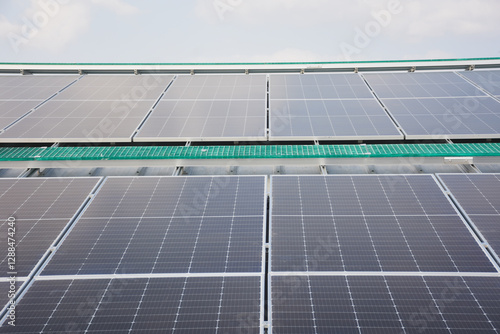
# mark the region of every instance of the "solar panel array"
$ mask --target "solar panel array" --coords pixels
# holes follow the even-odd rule
[[[71,76],[0,76],[0,129],[12,126],[0,134],[0,142],[96,142],[221,141],[260,141],[269,140],[362,140],[499,138],[500,134],[500,71],[394,73],[342,74],[269,74],[269,125],[267,118],[267,75],[180,75],[176,77],[168,75],[87,75],[79,77]],[[371,93],[370,88],[374,90],[378,99]]]
[[[0,76],[0,131],[29,112],[34,108],[78,78],[74,76]]]
[[[62,240],[41,273],[37,276],[17,306],[17,325],[11,328],[6,321],[0,329],[0,333],[94,332],[102,333],[107,331],[157,333],[173,332],[226,333],[242,332],[261,333],[263,316],[265,209],[266,180],[264,176],[218,177],[178,177],[108,177]],[[43,179],[21,180],[32,185],[25,191],[37,193],[35,181],[41,183]],[[76,198],[60,190],[61,198]],[[65,200],[60,199],[60,204],[69,209]],[[18,196],[11,201],[24,200]]]
[[[446,187],[450,190],[452,195],[468,217],[488,243],[491,249],[498,255],[500,255],[500,198],[499,194],[500,184],[500,174],[475,174],[471,175],[465,174],[439,174],[439,178],[443,181]]]
[[[403,139],[402,135],[359,76],[355,74],[330,74],[284,75],[272,74],[270,78],[270,131],[272,140],[295,139],[303,140],[312,139]]]
[[[115,75],[86,75],[19,122],[0,136],[0,141],[5,142],[117,142],[130,141],[134,133],[174,76],[148,75],[135,76]],[[52,80],[61,80],[57,77]]]
[[[265,75],[198,75],[194,76],[178,76],[139,132],[133,141],[160,141],[215,140],[266,140],[266,103],[267,81]]]
[[[15,328],[3,323],[0,333],[95,332],[143,332],[264,333],[265,297],[266,178],[262,176],[177,176],[173,177],[109,177],[104,180],[30,285],[17,306]],[[411,333],[415,332],[494,333],[500,329],[500,278],[498,268],[433,177],[429,175],[331,175],[327,176],[275,176],[271,177],[269,236],[269,333],[321,333],[338,331],[344,333]],[[32,220],[67,221],[67,216],[79,207],[97,185],[99,178],[69,178],[53,179],[31,178],[27,179],[0,179],[2,217],[16,216],[20,224]],[[458,200],[464,199],[470,218],[475,211],[496,210],[499,175],[490,175],[440,175]],[[30,243],[45,251],[48,246],[40,245],[46,235],[54,232],[39,223],[22,236],[38,235]],[[30,259],[21,247],[18,258]]]
[[[17,272],[16,276],[20,277],[29,275],[43,256],[72,219],[98,182],[100,178],[52,178],[20,179],[0,178],[0,229],[5,232],[5,238],[0,239],[0,247],[4,250],[0,265],[0,277],[9,277],[8,272]],[[8,245],[7,233],[9,227],[13,227],[15,232],[13,238],[16,245],[16,257],[15,270],[9,270],[7,253]],[[14,226],[8,226],[10,217],[14,219]]]
[[[324,333],[337,331],[343,333],[418,333],[422,332],[473,333],[496,333],[500,325],[500,309],[496,301],[500,296],[500,278],[492,260],[431,175],[395,175],[373,176],[330,175],[326,176],[272,176],[270,257],[271,311],[272,333]]]
[[[364,74],[365,78],[376,94],[406,134],[406,139],[437,139],[448,138],[452,139],[463,138],[500,138],[500,101],[494,99],[453,72],[434,72],[432,73],[382,73]]]

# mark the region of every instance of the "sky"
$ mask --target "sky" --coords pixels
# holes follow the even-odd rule
[[[0,0],[0,62],[126,63],[307,62],[348,61],[500,57],[500,0],[250,0],[145,0],[141,1],[121,0]]]

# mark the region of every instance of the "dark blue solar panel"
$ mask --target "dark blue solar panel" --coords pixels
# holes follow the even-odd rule
[[[44,271],[43,275],[80,274],[151,273],[184,273],[259,272],[263,269],[262,250],[264,218],[265,177],[141,177],[133,178],[123,177],[119,178],[109,178],[58,250]]]
[[[37,281],[19,303],[16,310],[16,326],[12,327],[6,322],[0,329],[0,333],[157,333],[259,333],[260,323],[260,305],[261,293],[259,277],[193,277],[191,278],[148,278],[106,279]]]
[[[0,179],[0,228],[5,234],[0,240],[0,245],[3,250],[0,265],[1,277],[9,276],[7,272],[17,272],[16,276],[20,277],[28,275],[78,211],[90,194],[100,178],[30,178],[28,179]],[[16,246],[15,268],[8,268],[8,227],[13,228],[11,236]],[[14,224],[9,226],[9,217],[14,220]]]
[[[428,175],[368,176],[338,176],[277,176],[272,178],[271,261],[272,271],[372,271],[491,272],[496,270],[453,207],[432,177]]]
[[[500,294],[500,279],[496,277],[400,277],[324,276],[272,276],[272,315],[273,333],[425,333],[496,333],[500,325],[500,308],[497,304]]]
[[[441,174],[439,176],[446,186],[451,192],[453,196],[474,224],[479,230],[490,246],[497,254],[500,254],[500,198],[499,194],[500,186],[500,174],[480,174],[476,175],[460,174],[453,174],[449,175]]]

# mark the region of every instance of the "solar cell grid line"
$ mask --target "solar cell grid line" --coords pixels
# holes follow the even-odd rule
[[[412,99],[380,99],[401,126],[407,135],[407,139],[444,138],[458,139],[477,138],[496,138],[500,133],[500,126],[497,126],[500,120],[500,115],[498,111],[500,106],[500,102],[490,97],[454,97],[450,98]]]
[[[172,75],[142,75],[138,76],[124,75],[85,75],[75,83],[48,101],[0,135],[0,142],[130,142],[135,131],[172,79]]]
[[[14,286],[12,286],[10,280],[10,278],[0,278],[0,288],[2,292],[5,292],[0,295],[0,314],[3,314],[3,311],[9,308],[10,304],[10,299],[11,301],[9,294],[14,292],[14,287],[15,285],[15,291],[17,294],[26,282],[27,281],[23,278],[18,278],[15,280]]]
[[[498,191],[500,188],[500,174],[480,174],[476,175],[458,174],[438,174],[438,177],[443,183],[456,203],[471,223],[474,229],[483,240],[488,243],[489,247],[498,261],[500,260],[500,235],[499,231],[500,221],[500,201],[498,197]]]
[[[360,76],[356,74],[288,74],[276,75],[272,74],[270,78],[270,110],[271,122],[270,126],[271,140],[294,139],[346,139],[400,139],[404,137],[381,106]]]
[[[300,184],[300,180],[299,179],[298,185],[298,189],[299,199],[301,214],[301,221],[302,233],[304,237],[303,240],[304,247],[305,253],[305,270],[309,272],[309,265],[307,248],[307,244],[305,238],[305,234],[304,219],[302,210],[303,206],[301,192]],[[312,293],[309,278],[307,278],[308,290],[309,294],[309,298],[311,298],[312,321],[312,324],[315,331],[317,327],[315,314],[314,311],[314,306],[312,303]]]
[[[0,76],[0,130],[4,129],[31,111],[46,100],[79,78],[76,76],[35,76]]]
[[[443,72],[439,73],[389,73],[367,74],[363,75],[380,100],[395,120],[401,127],[407,139],[459,139],[482,138],[496,138],[500,136],[500,115],[498,111],[500,106],[500,101],[490,96],[456,72]]]
[[[302,276],[286,276],[272,275],[271,321],[272,333],[321,333],[330,332],[353,333],[453,333],[498,333],[500,329],[500,309],[496,302],[500,296],[500,277],[400,276],[310,276],[312,291],[312,298],[306,293],[307,289],[306,278]],[[313,328],[310,304],[315,305],[317,328]]]
[[[421,98],[454,97],[488,96],[486,94],[465,80],[455,73],[451,72],[426,72],[404,73],[365,73],[363,76],[375,92],[378,97],[382,99],[399,98]]]
[[[472,81],[476,84],[480,86],[491,94],[500,97],[500,71],[496,70],[479,70],[475,71],[469,71],[457,72],[462,76],[463,76]]]
[[[239,332],[262,333],[261,320],[261,276],[237,277],[189,277],[151,278],[93,279],[59,280],[35,280],[31,287],[18,303],[16,327],[12,327],[4,323],[0,328],[0,333],[34,333],[75,332],[98,333],[110,332],[149,333],[234,333]]]
[[[239,176],[206,177],[202,176],[177,177],[109,177],[74,226],[43,271],[42,275],[132,274],[191,273],[242,273],[263,272],[263,243],[265,239],[265,177]]]
[[[271,240],[270,263],[272,272],[412,272],[497,272],[498,267],[468,226],[452,203],[431,175],[331,175],[327,176],[273,176],[271,182],[272,191],[270,217]]]
[[[134,139],[134,141],[148,142],[153,141],[184,141],[259,140],[264,140],[266,136],[266,113],[267,79],[265,75],[203,75],[187,76],[179,75],[164,95]]]
[[[18,179],[2,178],[0,182],[0,211],[1,221],[0,228],[7,230],[8,221],[13,221],[15,230],[16,258],[15,271],[19,277],[28,276],[46,253],[51,245],[55,243],[63,231],[81,209],[101,178],[52,178]],[[1,278],[14,270],[8,270],[7,238],[0,243],[6,249],[0,261]]]

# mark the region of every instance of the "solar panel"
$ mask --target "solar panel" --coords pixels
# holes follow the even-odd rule
[[[428,175],[358,176],[334,175],[328,176],[272,176],[271,219],[271,271],[279,272],[375,271],[380,272],[402,271],[411,272],[496,272],[495,267],[469,231],[464,222],[432,177]]]
[[[488,97],[470,97],[468,98],[445,98],[423,99],[383,99],[382,101],[387,108],[392,113],[407,135],[406,139],[437,139],[446,137],[451,139],[482,138],[497,138],[500,134],[500,102]]]
[[[497,333],[500,326],[500,308],[497,303],[500,298],[500,277],[463,277],[389,276],[272,276],[272,326],[274,334],[285,333],[421,333]]]
[[[11,285],[9,281],[0,281],[0,290],[1,288],[3,292],[5,292],[0,295],[0,311],[6,304],[7,306],[10,302],[9,294],[13,291],[19,291],[19,289],[24,282],[16,278],[15,283],[15,289],[12,285],[12,291],[11,289]]]
[[[380,105],[375,99],[366,85],[358,75],[352,74],[338,74],[276,75],[272,74],[270,80],[270,123],[271,139],[277,140],[290,139],[345,139],[402,139],[402,135]]]
[[[453,72],[417,72],[415,73],[373,73],[363,74],[363,76],[375,92],[379,98],[422,98],[445,97],[487,96],[481,91]]]
[[[134,141],[167,141],[212,140],[216,141],[225,140],[266,140],[266,75],[196,75],[194,76],[179,76],[167,91],[139,132],[134,138]]]
[[[19,179],[1,178],[0,183],[0,213],[1,223],[0,228],[5,231],[5,238],[1,238],[0,245],[4,250],[0,265],[0,277],[10,276],[6,273],[15,271],[19,277],[28,275],[53,243],[82,205],[100,179],[96,178],[47,178]],[[14,238],[16,246],[15,270],[10,270],[8,264],[7,250],[8,246],[7,234],[10,220],[14,222],[15,234]]]
[[[16,124],[0,136],[0,142],[130,142],[132,136],[143,120],[174,76],[152,75],[129,76],[125,75],[87,75],[43,105],[34,112]]]
[[[78,78],[75,76],[37,76],[29,75],[27,76],[0,76],[0,130],[17,120],[48,98],[62,89]]]
[[[103,333],[107,332],[136,333],[260,333],[261,286],[260,277],[179,277],[177,278],[143,278],[36,281],[16,307],[16,326],[12,327],[5,323],[0,328],[0,333]]]
[[[500,70],[479,70],[477,71],[469,71],[461,72],[459,73],[475,83],[483,88],[493,95],[500,97]]]
[[[43,275],[159,273],[193,273],[258,272],[263,271],[262,256],[263,235],[265,219],[264,215],[265,177],[242,177],[109,177],[105,183],[43,271]]]
[[[439,174],[439,178],[443,181],[446,187],[450,190],[453,197],[458,203],[489,244],[495,253],[500,255],[500,198],[498,193],[500,188],[500,174],[480,174],[476,175],[460,174]]]
[[[488,96],[482,91],[453,72],[436,72],[434,73],[391,73],[365,74],[364,76],[379,98],[402,128],[406,135],[406,139],[441,139],[496,138],[500,136],[500,102]]]

